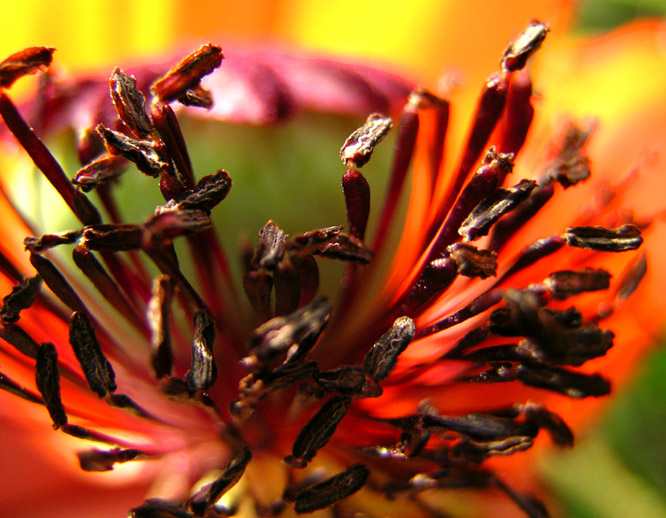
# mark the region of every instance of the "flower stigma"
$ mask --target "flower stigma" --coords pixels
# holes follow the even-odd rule
[[[55,430],[81,440],[77,461],[83,471],[104,472],[124,463],[158,462],[156,480],[174,480],[169,471],[185,463],[177,484],[156,483],[149,498],[129,511],[131,517],[285,516],[331,510],[326,516],[449,516],[445,501],[431,496],[462,489],[498,493],[531,518],[549,516],[544,503],[502,473],[495,458],[511,457],[531,448],[543,431],[559,447],[573,446],[574,434],[550,402],[604,396],[612,389],[606,375],[580,366],[609,352],[616,336],[608,327],[616,309],[634,293],[647,269],[647,256],[639,251],[648,222],[634,220],[617,206],[621,184],[565,216],[559,233],[523,238],[552,199],[564,197],[593,174],[584,150],[594,128],[570,123],[550,142],[552,150],[541,170],[517,181],[511,175],[532,123],[532,83],[524,66],[547,37],[548,26],[535,20],[503,52],[498,70],[485,81],[457,167],[444,174],[444,152],[450,107],[447,99],[394,78],[382,110],[370,110],[366,122],[341,143],[342,188],[347,220],[289,235],[272,219],[259,229],[257,244],[242,248],[242,280],[235,280],[221,240],[213,228],[212,212],[232,192],[234,173],[221,169],[198,179],[173,105],[211,110],[214,96],[201,82],[225,63],[221,47],[206,43],[164,73],[136,77],[116,67],[108,81],[112,104],[92,110],[77,150],[82,166],[71,180],[6,93],[19,77],[49,68],[54,48],[28,48],[0,62],[0,113],[9,131],[81,223],[73,230],[48,229],[41,235],[25,223],[28,264],[0,249],[0,268],[13,287],[0,308],[0,388],[43,408]],[[155,182],[164,200],[143,223],[125,222],[118,208],[114,187],[131,166]],[[370,226],[370,183],[360,171],[389,132],[397,133],[389,180],[376,225]],[[320,260],[344,263],[336,297],[320,294]],[[184,241],[192,258],[194,279],[184,270],[179,241]],[[400,201],[412,189],[403,227]],[[71,248],[72,263],[52,252]],[[277,99],[274,114],[286,113],[286,105]],[[114,308],[117,318],[103,311],[104,303]]]

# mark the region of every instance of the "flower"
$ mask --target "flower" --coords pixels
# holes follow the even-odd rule
[[[264,513],[281,511],[285,501],[300,511],[336,504],[340,511],[375,512],[384,496],[396,497],[398,512],[430,512],[429,488],[451,486],[497,488],[532,516],[544,513],[540,505],[493,471],[490,457],[528,449],[542,427],[562,446],[572,442],[570,429],[552,409],[565,404],[542,390],[578,397],[606,394],[608,369],[595,359],[612,345],[622,346],[632,329],[621,320],[630,314],[624,300],[636,300],[648,255],[630,252],[660,228],[639,215],[624,213],[635,174],[608,183],[603,191],[590,179],[585,147],[591,127],[565,126],[561,137],[538,135],[553,146],[546,159],[527,147],[538,180],[509,181],[513,154],[520,150],[531,118],[529,77],[518,69],[545,36],[545,26],[533,23],[522,41],[507,49],[499,72],[487,82],[458,175],[440,175],[441,145],[449,104],[425,90],[415,90],[401,115],[392,184],[376,235],[368,242],[374,264],[384,256],[395,257],[387,272],[379,267],[348,267],[338,304],[316,297],[316,255],[367,263],[370,252],[363,243],[368,193],[359,169],[390,125],[386,117],[374,116],[342,146],[347,170],[342,179],[350,227],[347,235],[334,226],[288,237],[271,221],[263,227],[258,247],[246,254],[243,286],[261,325],[247,328],[230,301],[233,291],[216,237],[208,230],[210,210],[230,191],[229,175],[222,171],[194,183],[169,102],[192,93],[187,102],[207,102],[190,67],[207,72],[219,64],[219,48],[206,45],[152,88],[156,99],[146,119],[131,78],[118,70],[111,78],[116,110],[128,129],[119,134],[106,122],[96,130],[111,153],[76,175],[81,191],[102,172],[106,179],[123,158],[133,161],[142,172],[160,177],[160,189],[167,201],[142,225],[99,225],[95,211],[79,191],[58,179],[56,167],[12,110],[11,102],[2,94],[0,113],[82,221],[83,229],[27,239],[32,263],[51,290],[75,314],[63,315],[62,306],[39,290],[39,280],[26,281],[5,304],[6,360],[12,369],[3,384],[24,398],[45,401],[54,426],[73,436],[111,444],[78,453],[83,469],[102,470],[140,458],[159,458],[154,494],[177,502],[151,501],[135,509],[135,515],[204,513],[228,489],[223,505],[244,512],[254,504]],[[76,244],[76,264],[127,320],[127,326],[78,300],[41,253],[59,244]],[[412,151],[415,165],[405,232],[392,253],[386,237],[394,225],[397,197]],[[194,289],[174,260],[170,241],[187,234],[202,282]],[[588,197],[588,206],[569,222],[547,216],[578,190]],[[136,263],[124,262],[113,251],[145,252],[161,273],[151,284]],[[171,325],[173,349],[168,348],[173,291],[184,299],[180,311],[188,323]],[[45,64],[51,56],[41,48],[15,61]],[[217,480],[190,496],[189,487],[217,468]],[[10,258],[5,266],[9,279],[21,280],[20,260]],[[111,275],[124,280],[112,283],[89,251],[99,250]],[[497,144],[467,181],[489,138]],[[79,150],[86,159],[95,153],[92,136]],[[152,355],[129,345],[138,341],[153,344]],[[593,358],[593,375],[575,368]],[[147,325],[133,305],[148,310]],[[51,322],[46,333],[35,322]],[[182,346],[193,335],[191,351]],[[162,140],[152,140],[155,126]],[[217,281],[223,292],[209,289]]]

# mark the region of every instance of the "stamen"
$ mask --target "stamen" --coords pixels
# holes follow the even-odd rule
[[[404,316],[397,319],[389,330],[377,340],[364,359],[364,368],[368,375],[376,382],[380,382],[386,379],[395,366],[398,357],[406,348],[413,339],[415,332],[415,325],[413,320],[408,317]]]
[[[468,241],[474,240],[482,236],[487,235],[490,229],[499,218],[513,210],[528,197],[537,184],[533,181],[529,180],[523,180],[511,188],[498,189],[481,201],[472,211],[462,224],[458,232],[462,236]]]
[[[36,385],[44,400],[46,407],[53,422],[54,429],[57,429],[67,424],[67,416],[60,395],[59,373],[57,366],[57,360],[58,356],[54,345],[50,343],[44,343],[38,349],[36,361]]]
[[[568,228],[564,236],[568,245],[598,251],[619,252],[637,249],[642,243],[642,239],[640,229],[636,226],[632,224],[626,224],[616,229],[608,229],[599,226],[593,227],[578,227]]]
[[[156,178],[164,171],[169,168],[169,160],[163,146],[159,141],[151,140],[142,140],[129,137],[119,132],[106,128],[103,124],[99,124],[96,128],[97,132],[104,140],[108,152],[114,155],[119,155],[135,164],[139,171],[149,176]]]
[[[606,270],[586,268],[580,271],[573,271],[569,270],[556,272],[550,275],[544,284],[552,291],[554,297],[562,300],[585,292],[607,290],[610,284],[610,274]]]
[[[71,286],[52,262],[46,258],[31,251],[30,256],[30,263],[40,275],[45,283],[58,298],[68,307],[73,311],[82,312],[86,311],[84,304]]]
[[[31,358],[36,359],[37,353],[40,346],[32,338],[28,333],[19,326],[14,324],[5,324],[0,326],[0,338],[1,338],[10,344],[23,354]]]
[[[349,168],[342,177],[342,184],[346,207],[347,217],[349,224],[350,234],[354,237],[362,241],[364,239],[370,210],[370,190],[368,182],[360,172],[353,168]]]
[[[642,253],[634,260],[624,272],[619,282],[615,297],[618,301],[627,299],[638,287],[647,272],[648,265],[646,256]]]
[[[215,328],[214,323],[209,314],[205,311],[200,311],[195,314],[194,320],[195,332],[192,344],[192,361],[191,368],[186,375],[188,384],[193,390],[208,390],[214,383],[217,376],[217,369],[213,357],[213,345],[215,338]]]
[[[107,154],[89,163],[78,171],[71,181],[84,192],[89,192],[121,175],[126,170],[128,162],[125,158],[117,155]]]
[[[497,154],[494,148],[490,148],[484,160],[484,165],[471,178],[458,198],[448,217],[439,230],[428,256],[429,261],[440,257],[447,247],[457,240],[463,223],[477,205],[483,202],[500,185],[502,180],[513,169],[512,156]]]
[[[252,457],[250,450],[246,446],[227,466],[221,475],[213,482],[200,489],[189,501],[189,506],[196,516],[203,516],[207,509],[211,507],[216,502],[239,481]]]
[[[369,476],[370,472],[368,468],[362,464],[356,464],[351,466],[344,471],[318,484],[309,487],[299,492],[296,497],[295,502],[295,509],[297,513],[308,513],[320,509],[324,509],[349,496],[356,492],[364,486]]]
[[[187,148],[184,137],[181,131],[180,126],[173,110],[169,104],[153,104],[151,108],[151,118],[169,154],[173,160],[180,178],[187,190],[194,188],[194,175],[191,160]]]
[[[379,224],[372,248],[375,252],[382,248],[395,214],[402,189],[412,158],[418,134],[419,123],[417,103],[411,99],[404,107],[398,125],[396,142],[390,176],[390,180],[381,215],[379,219]]]
[[[121,121],[131,130],[134,135],[140,139],[146,139],[153,131],[153,126],[145,111],[145,99],[142,93],[137,88],[135,78],[124,73],[120,68],[115,68],[109,80],[110,93],[112,101]]]
[[[24,388],[0,372],[0,389],[4,390],[27,401],[38,404],[43,405],[45,404],[44,400],[40,397]]]
[[[314,457],[319,449],[325,446],[333,435],[340,421],[344,418],[351,403],[351,398],[348,396],[335,396],[326,402],[301,430],[294,443],[292,449],[292,454],[284,458],[285,463],[291,467],[298,468],[304,468]]]
[[[88,316],[85,312],[75,312],[70,321],[70,330],[69,339],[75,354],[91,389],[101,397],[106,396],[108,392],[114,392],[117,387],[115,381],[115,374],[110,364],[104,355]]]
[[[470,171],[481,155],[504,109],[509,81],[506,74],[496,73],[488,78],[484,86],[475,114],[475,119],[472,126],[461,162],[451,184],[448,189],[448,193],[439,210],[434,222],[438,224],[450,210]]]
[[[92,283],[103,297],[133,325],[140,331],[144,331],[145,327],[137,315],[137,311],[121,291],[117,283],[112,279],[107,271],[97,259],[91,251],[82,246],[79,246],[74,249],[72,254],[74,262],[77,266]]]
[[[11,131],[38,168],[50,182],[80,221],[84,224],[93,224],[101,222],[101,216],[93,204],[81,193],[74,188],[61,167],[53,156],[22,117],[11,101],[4,93],[0,90],[0,114]]]
[[[155,374],[158,379],[171,374],[173,363],[173,356],[171,348],[171,340],[169,328],[169,323],[170,307],[173,294],[173,284],[168,276],[162,275],[154,279],[152,296],[148,304],[147,312],[147,318],[151,331],[151,344],[152,354],[151,361]]]
[[[186,95],[188,90],[196,89],[203,77],[213,72],[221,63],[224,57],[221,47],[209,43],[201,47],[187,56],[152,85],[151,90],[157,101],[168,102],[178,99]]]
[[[447,250],[451,259],[455,262],[458,274],[470,277],[479,277],[483,279],[496,274],[497,262],[497,255],[494,251],[488,250],[480,250],[473,246],[467,243],[459,243],[452,244]]]
[[[393,126],[393,123],[391,119],[380,114],[376,113],[369,115],[364,125],[352,133],[346,140],[340,150],[340,156],[343,162],[347,167],[356,169],[360,168],[369,161],[375,148]]]
[[[3,324],[10,323],[14,323],[19,320],[21,311],[30,307],[33,303],[40,289],[42,278],[37,274],[35,277],[27,278],[21,283],[17,285],[12,289],[11,293],[4,297],[2,303],[2,307],[0,310],[0,318]]]
[[[39,237],[26,237],[24,240],[24,245],[27,250],[34,253],[40,253],[51,248],[64,244],[71,244],[76,242],[81,236],[81,231],[76,230],[55,234],[45,234]]]
[[[502,56],[501,63],[502,68],[508,71],[516,71],[522,69],[525,65],[528,59],[540,46],[544,40],[549,30],[548,26],[534,19],[523,33],[507,47]]]
[[[45,70],[51,65],[53,52],[57,49],[51,47],[29,47],[7,57],[7,58],[0,63],[0,88],[8,88],[18,79],[26,75],[32,74],[40,70]]]
[[[134,508],[129,511],[128,518],[192,518],[193,516],[190,512],[183,510],[180,504],[165,500],[152,498],[154,499],[147,499],[141,506]]]
[[[145,454],[139,450],[135,449],[127,449],[115,448],[107,451],[96,449],[76,452],[80,466],[84,471],[97,472],[112,471],[115,463],[123,463],[142,458],[146,458]]]
[[[539,186],[532,189],[526,200],[516,207],[514,211],[506,215],[492,227],[488,248],[499,252],[515,233],[534,217],[545,204],[550,200],[554,193],[554,187],[551,185]]]
[[[250,337],[249,344],[252,355],[242,361],[245,366],[251,368],[270,361],[288,350],[294,345],[298,346],[291,355],[304,356],[315,345],[314,341],[318,338],[328,323],[331,313],[332,305],[326,298],[321,297],[316,299],[311,303],[286,316],[276,317],[263,324],[254,331]]]

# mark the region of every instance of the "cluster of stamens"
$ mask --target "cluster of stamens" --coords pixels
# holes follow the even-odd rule
[[[530,82],[516,75],[546,36],[547,27],[535,21],[503,54],[500,71],[490,77],[484,87],[465,151],[445,193],[434,208],[425,229],[420,229],[422,250],[405,286],[378,318],[368,321],[338,365],[327,365],[327,326],[344,326],[345,315],[359,304],[360,287],[378,255],[384,253],[415,147],[427,146],[433,183],[441,167],[449,104],[426,90],[414,91],[402,111],[388,193],[371,244],[366,243],[370,201],[369,183],[359,171],[393,125],[390,118],[376,113],[344,143],[340,155],[347,168],[342,181],[350,232],[334,226],[289,236],[271,220],[260,229],[258,246],[245,257],[242,284],[258,325],[249,333],[233,320],[234,284],[212,225],[211,212],[231,191],[231,176],[222,169],[197,181],[171,102],[209,108],[213,97],[199,82],[223,62],[221,48],[206,44],[153,83],[150,110],[133,77],[116,68],[109,81],[112,99],[120,122],[114,130],[101,123],[85,134],[79,153],[85,163],[71,182],[4,93],[0,91],[0,114],[20,143],[82,223],[81,229],[26,238],[25,246],[37,276],[26,278],[4,257],[2,267],[18,284],[3,302],[1,337],[36,367],[36,392],[1,374],[0,387],[47,409],[55,428],[73,436],[113,446],[78,452],[83,470],[104,471],[119,463],[161,456],[69,421],[68,401],[60,397],[61,376],[138,418],[169,425],[155,409],[118,392],[113,363],[133,372],[131,356],[113,348],[114,340],[102,317],[97,319],[46,253],[55,246],[74,245],[73,258],[77,268],[150,346],[150,369],[157,388],[168,399],[196,406],[216,428],[229,454],[216,479],[180,501],[150,499],[130,512],[135,517],[232,516],[236,509],[217,504],[241,479],[260,443],[251,439],[260,422],[255,415],[292,411],[276,394],[290,394],[289,401],[299,401],[299,432],[262,431],[291,441],[290,453],[278,438],[265,447],[281,456],[288,471],[304,470],[324,447],[358,461],[333,476],[291,482],[271,511],[276,517],[287,504],[301,514],[339,504],[363,487],[392,499],[434,488],[494,488],[502,490],[533,518],[547,515],[541,503],[509,486],[482,463],[491,456],[512,454],[530,448],[540,430],[546,430],[557,445],[572,446],[574,436],[561,417],[534,401],[459,415],[441,415],[428,400],[416,401],[412,414],[386,418],[374,417],[369,400],[380,400],[387,387],[406,386],[434,366],[452,361],[468,366],[449,383],[482,384],[512,382],[577,398],[608,394],[611,385],[604,377],[570,369],[605,354],[613,344],[613,333],[597,325],[612,312],[612,304],[592,319],[574,307],[553,310],[548,303],[610,288],[610,274],[599,267],[557,271],[523,288],[510,283],[538,262],[567,248],[585,251],[588,261],[598,253],[638,249],[642,241],[640,229],[629,221],[615,229],[581,225],[531,243],[503,264],[498,258],[515,235],[554,196],[558,182],[565,189],[587,179],[590,170],[582,150],[589,133],[571,126],[555,158],[539,178],[504,186],[531,123]],[[166,202],[140,225],[121,222],[111,194],[114,182],[132,163],[144,174],[157,179]],[[59,361],[59,346],[36,342],[20,324],[21,313],[36,305],[69,322],[69,340],[80,370]],[[463,323],[468,330],[430,361],[398,368],[400,354],[436,334]],[[431,322],[418,319],[462,277],[485,282],[473,299]],[[34,48],[12,56],[0,65],[0,86],[6,88],[19,76],[50,65],[52,49]],[[336,303],[318,295],[319,275],[316,257],[348,261],[341,295]],[[175,300],[191,324],[191,355],[186,373],[172,335]],[[348,445],[335,437],[347,418],[368,422],[396,440],[377,442],[371,433]],[[632,263],[615,290],[615,302],[628,298],[646,270],[643,256]],[[183,236],[191,247],[200,288],[190,282],[181,269],[172,241]],[[401,463],[406,476],[382,483],[373,481],[372,470],[382,470],[382,463]],[[105,222],[84,193],[97,189],[110,222]],[[426,143],[416,140],[425,113],[435,126]],[[148,279],[138,254],[146,255],[160,273]],[[488,142],[502,117],[507,129],[488,150]],[[40,289],[43,281],[58,301]],[[485,152],[478,171],[470,173]]]

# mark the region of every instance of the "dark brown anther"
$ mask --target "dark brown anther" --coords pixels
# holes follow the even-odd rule
[[[307,256],[317,252],[341,233],[342,226],[332,226],[306,232],[289,237],[284,245],[287,254],[299,257]]]
[[[99,124],[96,129],[99,134],[103,139],[109,153],[121,156],[134,163],[141,172],[149,176],[156,178],[165,170],[169,167],[169,159],[165,155],[163,148],[155,140],[146,140],[129,137],[119,132],[106,128],[103,124]]]
[[[349,168],[342,177],[342,186],[345,199],[347,217],[349,224],[350,234],[362,241],[364,239],[370,210],[370,190],[368,182],[362,174],[353,168]]]
[[[304,489],[297,494],[295,501],[295,509],[297,513],[309,513],[319,509],[324,509],[349,496],[356,492],[364,486],[370,474],[369,468],[362,464],[355,464],[338,474],[317,484]]]
[[[28,308],[32,305],[41,286],[41,277],[37,275],[34,277],[28,278],[13,288],[11,293],[4,297],[2,303],[2,307],[0,310],[0,318],[3,324],[14,323],[19,320],[21,311]]]
[[[488,248],[494,250],[499,251],[520,228],[529,221],[550,200],[554,193],[554,189],[552,185],[536,186],[525,201],[516,207],[511,213],[506,215],[492,227]]]
[[[215,338],[215,325],[209,314],[205,311],[198,311],[194,317],[194,336],[192,344],[192,361],[191,368],[187,374],[187,382],[191,389],[196,390],[208,390],[214,383],[217,376],[217,368],[214,361],[213,354],[213,346]]]
[[[115,374],[109,362],[105,357],[88,316],[85,312],[76,312],[71,316],[70,325],[69,340],[72,347],[90,387],[100,398],[116,390]]]
[[[358,366],[344,366],[334,370],[319,372],[314,376],[315,382],[324,393],[331,393],[331,392],[354,397],[379,397],[382,393],[381,387],[373,380],[368,380],[364,367]]]
[[[193,496],[189,499],[189,508],[193,511],[196,516],[204,516],[207,509],[217,502],[222,495],[223,495],[239,481],[252,457],[250,450],[246,446],[240,453],[229,462],[222,474],[213,482],[204,486]]]
[[[497,265],[497,255],[495,251],[479,249],[467,243],[459,243],[452,244],[448,249],[449,257],[455,262],[458,274],[470,277],[479,277],[483,279],[491,276],[495,276]]]
[[[478,238],[487,235],[491,227],[497,222],[499,218],[513,210],[522,202],[527,199],[532,190],[536,187],[536,182],[529,180],[523,180],[514,186],[509,188],[498,189],[487,197],[476,206],[462,224],[458,232],[465,240],[470,241]]]
[[[212,223],[208,211],[196,209],[175,209],[171,210],[167,208],[149,218],[144,225],[144,231],[143,240],[144,246],[149,243],[157,243],[168,244],[176,237],[203,231],[211,227]]]
[[[231,187],[231,179],[226,171],[222,170],[218,170],[215,174],[204,176],[191,191],[187,191],[170,202],[167,206],[171,204],[176,206],[180,209],[192,209],[211,210],[225,198],[229,192]]]
[[[312,339],[319,336],[327,324],[331,314],[332,305],[326,298],[320,297],[303,307],[286,316],[275,317],[255,329],[250,337],[249,344],[252,355],[260,362],[268,362],[280,354],[285,352],[294,345],[299,345],[299,356],[308,352],[301,350],[302,347],[309,348],[313,347]]]
[[[525,65],[527,60],[541,45],[549,31],[548,26],[534,19],[523,33],[510,44],[504,52],[500,63],[503,69],[510,72],[516,71],[522,69]]]
[[[184,58],[180,63],[170,69],[164,76],[153,83],[151,91],[159,102],[170,102],[185,96],[189,90],[196,89],[203,77],[211,73],[219,67],[224,57],[221,47],[209,43],[204,45]]]
[[[637,249],[642,243],[642,239],[640,229],[636,226],[632,224],[626,224],[616,229],[608,229],[600,226],[592,227],[575,227],[567,229],[564,238],[569,246],[583,248],[597,251],[618,252]]]
[[[544,175],[545,178],[559,182],[565,189],[587,179],[591,175],[588,158],[578,153],[575,154],[565,160],[559,159],[553,162]]]
[[[389,118],[377,113],[369,115],[364,125],[353,132],[346,140],[340,150],[340,156],[344,164],[348,167],[357,169],[368,163],[375,148],[393,126],[393,121]]]
[[[71,244],[76,242],[81,236],[81,231],[76,230],[55,234],[46,234],[39,237],[26,237],[24,240],[24,245],[26,249],[34,253],[40,253],[51,248],[64,244]]]
[[[171,501],[159,499],[147,499],[141,506],[134,508],[129,511],[128,518],[193,518],[193,516],[190,512],[183,509],[180,504]]]
[[[533,402],[529,402],[522,405],[516,405],[518,411],[525,414],[526,420],[547,431],[550,435],[554,443],[559,446],[572,447],[574,443],[574,436],[572,431],[560,416],[550,411],[543,405]]]
[[[145,456],[141,451],[134,449],[128,449],[114,448],[110,450],[104,450],[94,449],[76,452],[82,470],[92,472],[100,472],[113,470],[114,464],[128,462]]]
[[[503,179],[513,168],[513,157],[496,153],[495,147],[491,147],[484,158],[484,165],[473,175],[465,186],[445,222],[441,227],[435,239],[436,241],[429,254],[429,260],[439,259],[449,245],[459,239],[460,228],[474,209],[495,191]]]
[[[90,250],[128,251],[140,249],[142,245],[143,231],[140,226],[131,224],[101,224],[90,226],[83,228],[82,237],[83,246]]]
[[[67,416],[61,400],[60,393],[59,374],[57,366],[57,360],[58,356],[54,345],[50,343],[44,343],[38,349],[36,361],[36,385],[44,400],[44,402],[53,422],[54,429],[57,429],[67,424]]]
[[[9,87],[18,79],[26,75],[32,74],[40,70],[45,70],[51,65],[53,52],[57,49],[51,47],[30,47],[11,55],[0,63],[0,87],[5,88]]]
[[[329,240],[318,248],[314,253],[323,257],[364,264],[368,264],[372,258],[372,252],[364,246],[362,242],[356,237],[341,233],[334,236]]]
[[[296,468],[304,468],[314,457],[319,449],[325,446],[333,435],[340,421],[344,418],[351,403],[351,398],[347,396],[335,396],[326,402],[301,430],[294,443],[292,449],[292,454],[284,459],[287,465]]]
[[[259,231],[259,242],[255,250],[251,263],[256,268],[262,268],[273,269],[282,259],[284,253],[286,237],[285,233],[272,221],[268,221]]]
[[[559,148],[554,158],[549,166],[545,170],[539,183],[543,185],[555,181],[559,182],[565,189],[587,179],[590,175],[589,165],[589,161],[582,153],[582,149],[594,128],[592,125],[585,129],[580,128],[572,124],[568,124],[560,139]]]
[[[203,108],[208,110],[213,107],[214,101],[211,92],[199,85],[194,88],[187,90],[182,96],[178,98],[178,102],[186,106]]]
[[[405,315],[395,320],[392,327],[385,334],[381,336],[366,355],[364,359],[364,366],[365,370],[371,378],[377,382],[380,382],[386,379],[395,366],[398,357],[406,348],[413,339],[415,332],[415,325],[413,320]]]
[[[71,181],[84,192],[89,192],[97,187],[110,181],[116,178],[124,172],[128,165],[127,160],[120,156],[107,154],[89,163],[78,171]]]
[[[606,270],[586,268],[579,271],[566,270],[553,273],[546,279],[545,284],[551,291],[554,297],[562,300],[585,292],[605,290],[609,288],[611,276]]]
[[[74,290],[53,263],[46,258],[40,255],[30,252],[30,262],[46,284],[57,297],[67,306],[74,311],[85,311],[85,306]]]
[[[21,353],[28,357],[35,359],[38,351],[39,346],[29,334],[18,325],[14,324],[5,324],[0,326],[0,337]]]
[[[153,128],[145,110],[145,99],[142,93],[138,89],[136,85],[136,81],[134,77],[126,74],[120,69],[116,68],[113,72],[109,80],[110,93],[112,101],[120,119],[124,122],[134,135],[140,139],[145,139],[153,132]]]
[[[303,381],[316,375],[319,371],[317,361],[292,361],[288,360],[273,370],[266,370],[256,373],[249,374],[240,381],[238,389],[238,399],[230,405],[230,412],[237,421],[242,421],[248,418],[254,411],[257,405],[265,396],[274,391]]]
[[[171,348],[171,339],[169,327],[170,306],[173,294],[173,284],[168,276],[162,275],[154,279],[152,290],[152,296],[149,302],[147,310],[147,318],[151,333],[151,342],[152,354],[151,361],[155,374],[158,379],[171,374],[173,363],[173,356]]]
[[[502,365],[484,373],[479,378],[475,378],[471,381],[484,381],[497,382],[518,380],[526,385],[559,393],[572,398],[600,397],[610,393],[611,385],[607,380],[598,374],[584,374],[556,367],[530,363],[525,363],[513,366]]]

